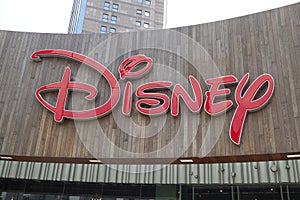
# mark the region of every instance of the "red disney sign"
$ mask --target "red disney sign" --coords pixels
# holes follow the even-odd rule
[[[204,107],[206,113],[210,115],[217,115],[225,112],[232,107],[233,103],[231,100],[227,100],[219,102],[214,102],[216,97],[230,94],[230,89],[220,89],[220,85],[237,83],[235,94],[235,100],[237,104],[230,126],[229,134],[231,141],[239,146],[243,127],[246,117],[248,111],[255,111],[261,109],[270,99],[274,90],[274,80],[272,76],[266,73],[259,76],[252,82],[248,88],[245,87],[249,80],[249,73],[246,73],[239,82],[235,76],[231,75],[208,79],[205,81],[211,87],[205,94],[205,102],[200,84],[193,75],[188,76],[194,96],[193,99],[180,84],[174,84],[169,81],[157,81],[143,84],[136,88],[135,94],[139,99],[135,105],[136,109],[141,113],[147,115],[157,115],[165,113],[170,109],[171,115],[176,116],[179,114],[179,104],[180,98],[184,101],[189,110],[194,113],[198,113],[201,109],[204,102]],[[78,90],[85,91],[89,93],[86,97],[87,101],[95,98],[97,94],[97,89],[93,86],[88,84],[70,81],[71,69],[67,67],[60,82],[52,83],[37,89],[35,94],[40,103],[49,110],[54,113],[54,121],[61,122],[63,118],[78,119],[83,119],[100,117],[110,112],[116,105],[119,101],[121,92],[119,84],[115,76],[104,66],[98,62],[86,56],[73,52],[65,50],[40,50],[32,54],[32,59],[40,61],[40,57],[58,56],[73,59],[88,65],[96,70],[106,78],[111,90],[111,95],[105,103],[93,109],[80,111],[66,110],[65,106],[69,90]],[[119,68],[120,77],[122,80],[127,79],[135,79],[139,78],[149,71],[152,66],[152,59],[143,55],[136,55],[128,58],[122,62]],[[122,109],[123,114],[130,115],[132,108],[132,85],[130,81],[127,81],[124,91]],[[55,107],[44,100],[41,93],[52,89],[59,90]],[[173,86],[171,97],[163,93],[155,92],[146,92],[155,89],[163,89],[170,88]],[[258,91],[263,88],[267,82],[267,88],[263,95],[256,99],[255,98]],[[145,67],[138,71],[132,70],[141,63],[146,63]]]

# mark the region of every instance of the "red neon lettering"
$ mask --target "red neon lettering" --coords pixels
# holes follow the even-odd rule
[[[72,82],[70,80],[71,71],[69,67],[67,67],[65,71],[62,79],[61,82],[58,82],[43,86],[38,89],[37,89],[35,94],[38,100],[49,110],[54,113],[54,117],[55,121],[60,122],[62,121],[64,116],[65,117],[72,118],[72,114],[71,116],[70,113],[65,110],[65,105],[67,97],[68,91],[70,89],[75,89],[83,91],[89,92],[89,95],[85,97],[87,100],[91,100],[95,98],[97,94],[97,89],[91,85],[87,84]],[[42,92],[49,90],[55,90],[53,89],[58,89],[59,91],[57,99],[57,102],[55,107],[53,106],[47,102],[42,98],[41,93]]]
[[[208,79],[206,81],[207,84],[211,85],[211,86],[209,91],[205,93],[206,95],[205,107],[204,107],[206,112],[211,115],[217,115],[222,113],[229,109],[233,104],[234,103],[230,100],[226,100],[221,102],[214,103],[214,101],[215,97],[223,95],[227,95],[230,94],[230,89],[226,88],[227,89],[218,89],[221,84],[229,84],[235,83],[238,81],[235,76],[231,75],[227,75],[229,76],[224,76],[216,78]]]
[[[106,78],[111,90],[111,95],[105,103],[93,109],[80,111],[66,110],[66,103],[69,90],[78,90],[89,93],[85,98],[92,101],[97,95],[97,88],[88,84],[71,81],[71,69],[67,67],[60,82],[53,83],[43,86],[36,90],[35,95],[39,102],[50,111],[54,113],[54,121],[61,122],[64,118],[79,119],[83,119],[100,117],[110,112],[118,103],[120,96],[120,87],[118,82],[114,75],[105,67],[96,61],[86,56],[74,52],[63,50],[40,50],[32,54],[32,59],[39,61],[43,57],[61,57],[73,59],[83,63],[94,69]],[[238,84],[235,93],[235,98],[237,105],[230,126],[229,135],[233,143],[239,145],[244,124],[248,111],[254,111],[262,108],[270,99],[274,91],[274,78],[269,74],[264,74],[255,79],[242,96],[242,92],[249,79],[249,73],[247,73]],[[167,94],[155,92],[150,92],[150,90],[161,89],[167,89],[172,86],[172,82],[166,81],[158,81],[144,84],[138,87],[135,93],[139,99],[136,103],[136,109],[141,113],[147,115],[158,115],[164,113],[169,109],[170,100]],[[205,93],[206,99],[204,104],[205,111],[211,115],[216,115],[226,111],[234,104],[231,100],[226,100],[219,102],[214,102],[216,97],[230,95],[230,89],[219,89],[221,85],[237,82],[236,76],[231,75],[208,79],[207,78],[206,83],[211,86],[209,91]],[[173,89],[171,97],[171,114],[176,117],[179,113],[179,98],[181,97],[191,111],[196,113],[200,111],[202,106],[203,100],[202,90],[200,84],[194,77],[190,75],[189,79],[194,96],[194,100],[180,84],[176,84]],[[119,70],[121,79],[127,78],[131,79],[140,77],[150,70],[152,63],[152,59],[143,55],[132,56],[121,63]],[[130,115],[132,107],[133,98],[132,96],[133,90],[132,83],[128,81],[125,87],[123,101],[122,113],[126,115]],[[50,104],[42,97],[42,93],[50,90],[58,90],[58,95],[56,105],[54,106]],[[266,84],[268,85],[264,94],[255,100],[256,93],[263,88]],[[137,72],[134,68],[142,63],[147,63],[144,67]]]
[[[171,102],[171,115],[176,116],[179,114],[179,97],[181,97],[184,101],[190,110],[195,113],[199,112],[201,108],[203,101],[202,89],[201,88],[199,83],[194,77],[190,75],[189,78],[193,91],[195,98],[195,100],[193,100],[183,87],[179,84],[177,84],[175,85],[172,93]]]
[[[131,82],[127,82],[125,88],[123,100],[123,104],[122,111],[123,114],[128,116],[129,114],[130,116],[132,105],[132,86]]]
[[[247,111],[255,111],[262,108],[270,99],[274,91],[274,80],[272,76],[268,74],[264,74],[255,79],[253,82],[245,92],[242,97],[242,92],[249,79],[249,73],[246,73],[237,86],[235,94],[235,98],[238,105],[233,116],[230,127],[230,138],[235,144],[239,145],[241,137],[243,127],[246,117]],[[254,100],[256,93],[268,82],[268,86],[266,92],[259,98]]]
[[[160,93],[149,93],[145,91],[147,90],[151,90],[156,89],[167,88],[171,87],[172,83],[170,82],[164,81],[160,81],[162,82],[152,82],[144,84],[138,87],[136,91],[136,96],[144,99],[139,99],[136,103],[136,109],[143,114],[148,115],[157,115],[165,113],[168,109],[170,104],[170,101],[168,95]],[[145,106],[154,106],[154,108],[151,108],[153,107],[148,108]]]
[[[47,85],[40,88],[36,91],[36,96],[40,103],[52,112],[54,113],[54,119],[59,122],[63,120],[64,117],[74,119],[82,119],[93,118],[97,117],[102,116],[108,113],[115,107],[119,100],[120,96],[120,89],[119,84],[113,74],[105,67],[101,64],[94,60],[86,56],[73,52],[65,50],[39,50],[41,51],[34,52],[31,57],[36,61],[40,61],[42,57],[63,57],[68,58],[79,61],[86,64],[91,67],[97,71],[105,77],[110,87],[111,91],[111,96],[103,105],[99,106],[94,109],[79,111],[73,111],[65,109],[65,103],[67,95],[68,89],[77,89],[89,92],[91,94],[86,97],[86,99],[93,99],[96,95],[95,88],[92,86],[87,84],[74,82],[70,82],[70,75],[71,71],[67,68],[64,74],[61,82],[56,83]],[[43,99],[40,93],[50,89],[59,89],[59,95],[57,100],[56,107],[52,106]]]
[[[152,64],[152,59],[143,55],[136,55],[128,58],[122,62],[119,68],[120,77],[122,80],[126,78],[134,78],[136,79],[140,77],[147,72],[151,68]],[[146,63],[146,66],[140,70],[138,71],[132,71],[134,67],[142,63]]]

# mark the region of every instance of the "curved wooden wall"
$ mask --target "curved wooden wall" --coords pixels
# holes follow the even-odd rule
[[[118,66],[125,58],[138,53],[143,53],[152,58],[154,63],[168,62],[169,66],[180,71],[186,78],[190,73],[203,82],[201,75],[192,69],[186,70],[191,64],[181,59],[175,60],[171,54],[154,49],[137,50],[121,56],[116,56],[130,45],[135,46],[139,43],[148,42],[147,37],[151,34],[158,38],[167,30],[156,30],[148,32],[133,32],[117,34],[119,38],[118,42],[99,47],[100,43],[111,37],[99,34],[71,35],[28,33],[0,31],[0,154],[5,155],[56,158],[54,157],[73,158],[90,158],[94,156],[84,145],[76,132],[74,121],[67,119],[61,124],[54,121],[53,114],[43,107],[36,99],[34,95],[35,90],[43,85],[60,81],[66,66],[70,66],[74,75],[78,72],[82,73],[93,74],[92,70],[82,66],[77,62],[60,58],[44,58],[42,62],[33,62],[30,58],[31,53],[41,49],[64,49],[90,56],[105,65],[118,77]],[[227,112],[225,125],[222,133],[216,144],[207,156],[212,157],[277,154],[300,151],[300,12],[300,3],[277,9],[234,19],[205,24],[178,28],[172,30],[186,35],[196,41],[205,48],[218,67],[222,75],[233,74],[240,80],[245,73],[249,72],[251,81],[265,72],[271,74],[275,80],[275,93],[267,106],[258,112],[249,113],[245,123],[241,145],[237,146],[231,142],[228,136],[229,124],[236,106]],[[97,119],[104,129],[106,136],[112,143],[129,152],[154,152],[170,142],[175,135],[179,118],[174,118],[167,112],[167,123],[160,133],[150,138],[144,140],[129,136],[119,129],[112,115],[107,116]],[[196,137],[189,149],[181,155],[174,155],[174,157],[198,157],[203,135],[201,127]],[[127,158],[114,151],[113,145],[110,149],[101,149],[101,143],[94,142],[93,146],[109,158]],[[96,101],[101,103],[109,94],[108,86],[102,77],[98,85],[101,98]],[[138,123],[147,124],[148,118],[134,111],[132,116]],[[211,119],[202,109],[200,114],[201,124],[205,125]],[[179,51],[185,51],[178,40],[170,38],[171,42],[177,45]],[[54,103],[55,94],[50,94],[46,98]],[[175,144],[169,151],[175,150],[179,144]],[[97,137],[91,133],[87,133],[87,137]],[[84,126],[88,127],[91,121],[86,121]],[[187,133],[192,126],[188,123]],[[187,139],[182,137],[183,142]]]

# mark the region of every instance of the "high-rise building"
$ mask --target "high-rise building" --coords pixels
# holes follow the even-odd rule
[[[71,17],[69,25],[68,33],[108,33],[121,32],[133,30],[152,29],[156,29],[163,28],[164,18],[165,0],[74,0]]]

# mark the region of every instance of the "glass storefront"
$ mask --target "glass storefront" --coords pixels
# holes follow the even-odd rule
[[[286,185],[244,185],[208,186],[201,186],[197,185],[193,186],[187,185],[182,186],[182,199],[205,200],[217,200],[221,199],[226,200],[224,199],[237,200],[300,200],[300,184],[294,185]]]
[[[89,183],[50,182],[48,181],[36,181],[4,179],[0,179],[0,200],[56,200],[60,199],[67,200],[101,200],[135,200],[139,199],[148,200],[152,199],[171,200],[179,199],[188,200],[217,200],[221,199],[242,200],[278,200],[296,200],[300,199],[300,184],[270,185],[187,185],[165,185],[143,184],[111,184]]]
[[[52,200],[56,199],[73,200],[100,199],[104,200],[139,199],[155,199],[156,189],[157,189],[156,185],[125,184],[108,184],[86,183],[75,183],[59,182],[37,181],[9,180],[2,179],[4,180],[0,180],[0,186],[1,198],[4,200],[44,200],[48,199]]]

